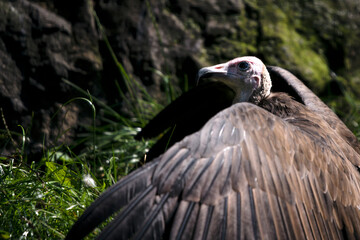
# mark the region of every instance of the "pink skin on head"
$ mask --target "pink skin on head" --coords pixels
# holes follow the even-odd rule
[[[226,63],[227,65],[227,69],[228,73],[239,75],[246,75],[238,69],[238,64],[241,62],[246,61],[251,64],[251,66],[249,70],[246,74],[252,73],[252,76],[249,78],[255,82],[254,88],[258,88],[260,85],[261,75],[263,71],[264,65],[262,61],[255,57],[240,57],[232,60]]]

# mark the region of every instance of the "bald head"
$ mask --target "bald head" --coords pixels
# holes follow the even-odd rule
[[[266,67],[260,59],[250,56],[243,57],[239,57],[225,63],[203,68],[198,72],[199,82],[203,79],[209,79],[213,81],[217,81],[222,82],[232,89],[235,93],[235,97],[234,102],[252,102],[257,103],[263,99],[270,95],[271,83],[271,79]]]

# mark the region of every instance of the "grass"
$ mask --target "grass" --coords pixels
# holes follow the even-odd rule
[[[61,239],[74,221],[74,217],[83,211],[84,206],[90,204],[102,190],[102,186],[93,188],[87,187],[82,182],[82,174],[73,170],[69,165],[68,160],[72,160],[65,154],[59,151],[56,154],[48,152],[39,162],[33,162],[29,165],[18,161],[20,159],[14,158],[1,162],[1,206],[0,215],[1,233],[0,238],[5,239],[11,238],[14,239]]]
[[[60,145],[49,149],[44,149],[42,158],[29,163],[29,159],[24,150],[26,146],[26,131],[20,126],[20,132],[15,134],[21,136],[22,141],[17,148],[16,152],[11,156],[0,156],[0,239],[63,239],[67,231],[84,210],[98,195],[122,176],[128,174],[138,163],[141,157],[150,146],[151,142],[143,142],[135,141],[133,137],[138,131],[139,120],[122,118],[113,112],[110,107],[102,105],[102,109],[107,112],[108,119],[100,119],[104,124],[100,126],[88,126],[88,132],[83,133],[73,146]],[[71,104],[75,101],[87,101],[93,109],[94,116],[98,117],[93,104],[94,99],[76,98],[69,101],[64,105]],[[3,130],[9,139],[15,133],[8,130]],[[82,145],[81,150],[75,154],[73,150],[76,145]],[[123,120],[118,122],[109,119],[119,119]],[[10,140],[8,144],[16,144]]]

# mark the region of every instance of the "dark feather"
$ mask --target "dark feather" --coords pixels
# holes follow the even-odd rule
[[[146,161],[149,161],[161,154],[174,144],[184,138],[184,137],[197,131],[213,116],[220,111],[230,106],[234,95],[233,91],[225,85],[221,83],[207,82],[192,89],[182,95],[170,104],[162,111],[157,115],[134,137],[139,140],[153,138],[165,132],[164,136],[153,146],[147,154]]]

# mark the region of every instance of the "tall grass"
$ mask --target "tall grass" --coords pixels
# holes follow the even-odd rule
[[[79,139],[71,146],[61,145],[46,149],[41,158],[29,163],[28,156],[24,151],[27,137],[24,128],[19,128],[22,141],[13,155],[9,156],[1,156],[0,167],[0,239],[62,239],[70,227],[83,211],[102,191],[115,182],[122,176],[126,175],[136,166],[143,155],[152,143],[147,141],[139,142],[132,137],[138,132],[138,123],[132,125],[130,119],[123,118],[102,102],[101,107],[107,111],[111,118],[107,119],[99,119],[104,123],[100,126],[91,125],[87,127],[88,131],[80,134]],[[94,117],[98,118],[92,101],[99,102],[93,98],[75,98],[63,105],[72,104],[78,100],[88,102],[93,110]],[[74,154],[73,147],[82,144],[82,149]],[[12,132],[4,130],[9,136],[13,136]],[[122,121],[114,121],[109,119],[122,119]],[[10,141],[13,145],[16,141]]]

